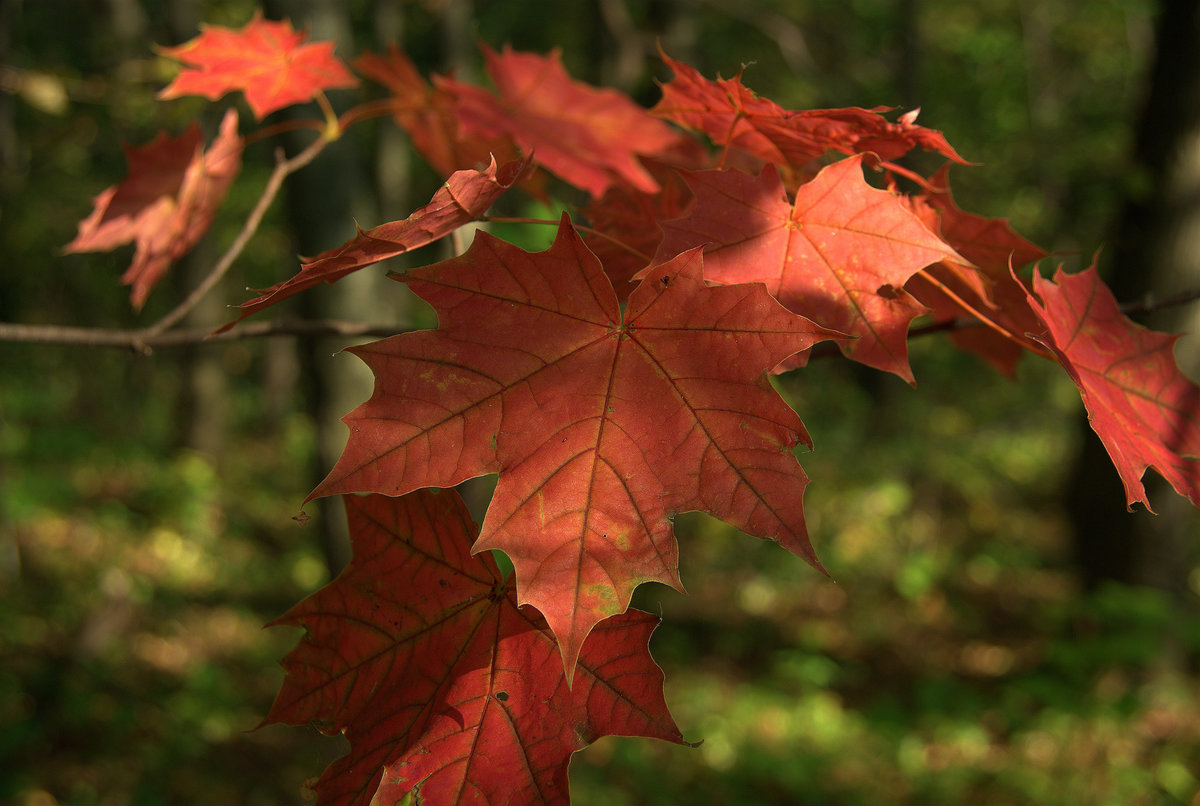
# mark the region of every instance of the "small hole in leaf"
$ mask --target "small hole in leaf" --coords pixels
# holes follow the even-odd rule
[[[509,698],[509,694],[505,691],[500,691],[495,695],[497,699],[503,702],[507,701]]]

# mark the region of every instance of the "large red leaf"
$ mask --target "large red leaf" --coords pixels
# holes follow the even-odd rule
[[[807,480],[791,450],[810,441],[799,419],[768,384],[766,372],[788,356],[834,334],[784,309],[758,284],[708,288],[702,281],[700,253],[690,252],[652,270],[630,297],[624,313],[601,266],[564,216],[554,245],[534,255],[481,232],[465,255],[399,277],[439,312],[439,330],[404,334],[351,350],[373,369],[377,380],[373,397],[345,418],[351,436],[339,463],[311,496],[364,490],[396,495],[424,486],[449,486],[483,474],[500,473],[476,549],[502,549],[514,561],[520,601],[541,609],[558,638],[569,675],[585,636],[602,618],[625,611],[635,585],[652,580],[679,587],[677,548],[670,524],[676,511],[701,510],[816,562],[805,529],[801,499]]]
[[[317,785],[318,806],[365,806],[370,802],[398,803],[411,791],[425,805],[470,803],[568,803],[567,767],[572,754],[604,735],[644,736],[683,742],[663,698],[663,673],[650,657],[647,642],[659,619],[635,609],[600,624],[583,646],[573,686],[568,686],[554,640],[537,610],[520,607],[488,554],[472,558],[469,550],[476,530],[457,492],[424,490],[399,498],[346,496],[354,559],[339,577],[272,624],[302,627],[306,635],[285,660],[286,680],[264,723],[314,724],[330,735],[345,733],[352,750],[325,770]]]
[[[652,156],[664,154],[675,146],[680,135],[623,94],[611,89],[600,89],[572,80],[563,68],[559,52],[554,50],[548,57],[506,49],[500,54],[484,47],[488,71],[499,94],[499,99],[482,89],[447,79],[440,79],[437,85],[452,92],[457,100],[456,112],[463,127],[482,137],[510,136],[550,172],[599,198],[610,185],[624,182],[643,192],[655,193],[659,185],[637,159],[639,155]]]
[[[235,30],[218,26],[206,26],[198,37],[178,47],[164,48],[160,52],[187,65],[158,97],[168,99],[191,95],[199,95],[214,101],[230,91],[241,90],[254,113],[260,119],[281,108],[311,100],[324,89],[356,86],[357,80],[333,54],[334,46],[331,42],[304,43],[308,34],[294,31],[289,21],[267,21],[257,14],[242,30]]]
[[[922,267],[947,259],[964,261],[906,208],[895,194],[873,188],[864,181],[859,155],[828,166],[797,191],[794,206],[788,203],[781,180],[771,165],[756,177],[736,171],[706,171],[684,175],[697,200],[687,216],[663,223],[665,234],[657,255],[660,260],[695,246],[705,246],[705,278],[720,283],[762,282],[786,307],[825,326],[858,337],[838,344],[845,355],[868,365],[893,372],[913,383],[907,357],[907,329],[912,319],[926,310],[903,291],[904,283]]]
[[[1122,314],[1112,294],[1093,267],[1072,276],[1059,271],[1053,281],[1034,275],[1034,292],[1028,301],[1050,332],[1042,340],[1052,350],[1080,390],[1092,427],[1102,440],[1122,479],[1130,509],[1135,501],[1150,507],[1141,479],[1147,467],[1154,469],[1194,505],[1200,506],[1200,388],[1180,372],[1172,350],[1178,337],[1148,330]]]
[[[359,229],[357,236],[338,248],[324,252],[302,266],[301,271],[290,279],[262,291],[259,296],[238,306],[242,311],[238,319],[224,326],[219,332],[227,330],[243,319],[302,291],[322,283],[333,283],[364,267],[432,243],[482,215],[495,200],[518,179],[527,163],[523,161],[510,163],[499,169],[493,160],[486,170],[466,170],[455,172],[435,194],[430,202],[403,220],[387,223],[366,231]]]
[[[177,139],[162,134],[144,147],[125,147],[129,167],[127,177],[120,185],[108,188],[95,198],[93,212],[79,224],[78,234],[64,249],[69,253],[110,250],[133,241],[136,245],[133,261],[121,279],[131,287],[131,304],[140,310],[151,290],[173,262],[189,252],[208,230],[216,212],[241,167],[242,140],[237,133],[237,112],[228,110],[210,149],[204,153],[199,125],[194,125]]]
[[[939,132],[914,124],[915,113],[908,113],[893,124],[881,115],[883,108],[873,109],[850,108],[796,111],[786,110],[769,100],[756,95],[742,84],[740,74],[731,79],[707,80],[696,69],[663,55],[664,62],[674,71],[674,79],[663,86],[663,96],[652,112],[693,130],[705,133],[713,142],[741,150],[778,167],[785,175],[803,177],[810,161],[832,150],[846,154],[872,152],[886,160],[898,158],[915,147],[932,150],[960,163],[965,162]]]

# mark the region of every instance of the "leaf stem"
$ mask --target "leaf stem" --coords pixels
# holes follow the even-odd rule
[[[342,129],[339,123],[339,119],[332,107],[324,91],[318,91],[315,98],[324,115],[325,119],[324,138],[330,141],[338,140],[342,133]]]
[[[887,161],[880,161],[879,167],[890,172],[908,179],[929,192],[945,192],[949,189],[945,187],[936,187],[929,182],[926,178],[911,170],[895,163]]]
[[[342,131],[361,121],[386,115],[393,115],[409,111],[418,111],[426,107],[399,103],[393,98],[384,98],[367,101],[350,108],[341,115],[338,122]]]
[[[1018,336],[1002,326],[967,301],[927,271],[922,270],[921,274],[924,279],[936,287],[966,311],[973,315],[980,323],[1021,347],[1048,358],[1052,357],[1049,351],[1038,347],[1032,342]]]
[[[312,119],[300,119],[296,120],[289,120],[263,127],[246,135],[243,139],[244,147],[260,142],[276,135],[292,131],[311,130],[324,132],[327,125],[325,122]]]

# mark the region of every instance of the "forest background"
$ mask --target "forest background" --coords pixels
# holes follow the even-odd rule
[[[575,803],[1200,803],[1200,517],[1169,491],[1150,492],[1159,514],[1125,514],[1117,476],[1084,427],[1077,391],[1049,363],[1026,357],[1014,382],[932,336],[912,343],[917,386],[843,362],[819,362],[783,384],[815,438],[806,506],[816,547],[836,584],[772,546],[695,515],[678,520],[688,596],[648,585],[634,604],[665,615],[651,648],[668,675],[667,701],[692,748],[608,737],[575,758],[571,774]],[[306,529],[290,520],[345,443],[340,417],[370,394],[370,375],[347,356],[331,357],[347,340],[279,338],[158,350],[149,355],[82,347],[0,343],[0,725],[0,802],[24,804],[292,803],[343,747],[311,730],[275,726],[248,733],[268,710],[296,632],[261,626],[332,577],[348,557],[339,508],[312,507]],[[338,43],[343,58],[397,41],[422,70],[483,82],[478,42],[544,53],[557,46],[574,78],[621,89],[650,106],[668,75],[655,44],[712,77],[745,68],[744,83],[787,108],[885,105],[913,109],[977,166],[955,168],[955,190],[964,209],[1011,219],[1016,229],[1078,270],[1101,248],[1100,267],[1122,301],[1200,285],[1200,252],[1177,245],[1199,229],[1186,145],[1200,133],[1200,14],[1193,3],[1134,0],[887,0],[584,2],[265,2],[265,12]],[[60,255],[95,194],[124,175],[122,145],[181,130],[202,111],[211,132],[220,114],[199,101],[155,101],[175,68],[152,50],[194,38],[201,22],[239,27],[254,13],[254,2],[0,2],[0,321],[130,328],[154,320],[203,275],[246,217],[271,169],[271,144],[253,147],[213,231],[135,316],[117,282],[128,254]],[[295,273],[296,257],[339,245],[362,227],[405,217],[441,182],[387,120],[356,127],[291,182],[229,280],[192,318],[197,327],[226,321],[226,305]],[[288,315],[395,324],[421,315],[399,286],[370,270],[295,303]],[[1196,304],[1141,320],[1159,329],[1200,331]],[[528,248],[544,248],[553,229],[505,226],[493,231]],[[1200,345],[1195,334],[1178,345],[1185,370],[1200,378]],[[387,266],[420,265],[450,254],[437,244]],[[332,96],[336,106],[370,96],[366,87]],[[556,210],[527,208],[512,213],[555,219]]]

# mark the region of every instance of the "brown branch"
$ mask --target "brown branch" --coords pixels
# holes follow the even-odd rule
[[[1193,290],[1178,293],[1164,298],[1156,299],[1153,294],[1147,294],[1140,302],[1130,302],[1119,305],[1120,312],[1128,316],[1139,315],[1149,313],[1168,308],[1180,306],[1200,299],[1200,289],[1191,289]]]
[[[181,303],[155,323],[145,329],[144,336],[156,336],[163,333],[183,319],[212,289],[227,273],[255,233],[262,219],[277,195],[286,177],[307,165],[325,148],[330,140],[321,137],[291,159],[285,159],[282,150],[276,152],[276,165],[258,201],[245,222],[242,229],[226,251],[205,278]]]
[[[391,325],[369,324],[333,320],[303,321],[274,320],[244,324],[235,329],[211,336],[213,328],[191,328],[153,334],[147,329],[117,329],[0,323],[0,341],[119,348],[147,354],[155,349],[230,342],[256,338],[289,336],[306,338],[325,337],[357,338],[362,337],[384,337],[412,330],[406,325]]]
[[[963,298],[928,272],[924,271],[923,276],[926,281],[932,284],[966,311],[974,315],[975,319],[967,321],[976,322],[991,329],[997,334],[1021,347],[1029,350],[1044,357],[1050,357],[1050,352],[1036,345],[1005,328]]]
[[[1167,297],[1156,299],[1150,296],[1140,302],[1120,304],[1119,310],[1126,315],[1149,313],[1194,302],[1200,299],[1200,289],[1194,289]],[[909,340],[938,333],[993,326],[987,322],[976,319],[958,318],[949,320],[934,322],[912,328],[907,335]],[[810,353],[810,359],[825,358],[841,355],[837,342],[824,342],[813,346]],[[1037,354],[1046,355],[1030,348],[1023,340],[1015,342]]]

